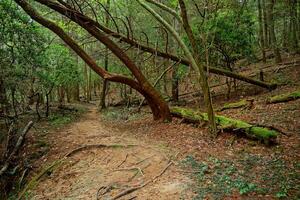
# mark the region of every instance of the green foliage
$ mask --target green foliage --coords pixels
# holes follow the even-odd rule
[[[33,72],[36,68],[41,66],[39,55],[43,50],[46,39],[45,35],[43,34],[38,26],[30,20],[30,18],[19,10],[18,7],[9,0],[4,0],[0,2],[0,20],[1,24],[0,33],[0,60],[1,70],[0,77],[4,82],[6,87],[15,87],[15,82],[21,83],[26,83]],[[23,84],[18,86],[20,87],[25,86]]]
[[[272,78],[271,82],[279,85],[295,85],[295,83],[293,82],[294,81],[289,78],[291,77],[288,77],[285,73],[279,72],[275,74],[274,75]]]
[[[110,107],[112,108],[108,108],[102,111],[101,114],[105,120],[112,120],[110,121],[119,120],[132,120],[142,118],[140,117],[144,116],[144,113],[140,112],[137,112],[136,108],[132,108],[130,107],[128,108],[124,107],[118,108]]]
[[[82,114],[86,111],[85,109],[80,107],[78,107],[68,110],[59,110],[52,112],[48,119],[49,123],[54,126],[56,126],[58,127],[69,123],[75,120]]]
[[[296,167],[290,167],[288,163],[278,158],[269,158],[253,155],[246,154],[235,160],[218,159],[211,157],[204,161],[199,162],[192,156],[187,156],[185,160],[182,163],[184,167],[190,167],[196,171],[192,176],[197,181],[195,185],[195,191],[197,194],[195,200],[205,199],[210,196],[213,199],[222,199],[230,197],[236,190],[239,194],[245,196],[253,194],[255,196],[259,194],[262,195],[271,195],[278,198],[283,198],[288,196],[292,199],[296,199],[299,194],[299,185],[297,182],[299,175]]]
[[[71,116],[66,116],[59,114],[54,114],[49,117],[49,121],[51,124],[51,125],[55,126],[59,126],[64,125],[71,122],[72,120]]]
[[[249,58],[252,53],[253,40],[252,37],[255,30],[254,25],[254,17],[252,12],[246,11],[242,12],[230,9],[225,9],[217,13],[216,17],[211,19],[207,24],[206,28],[214,38],[214,45],[219,53],[231,62],[244,57],[248,57]]]
[[[82,82],[83,78],[78,68],[75,58],[71,53],[69,49],[64,46],[60,44],[52,44],[45,50],[42,56],[44,57],[44,69],[37,72],[37,74],[41,81],[45,86],[64,86],[73,85]]]

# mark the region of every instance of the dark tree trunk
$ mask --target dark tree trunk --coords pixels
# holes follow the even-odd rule
[[[12,106],[14,113],[14,117],[16,117],[17,119],[18,115],[18,114],[16,106],[17,106],[16,103],[15,95],[16,89],[14,88],[11,89],[12,101]]]
[[[0,107],[1,105],[0,110],[0,116],[2,115],[6,115],[7,113],[7,102],[6,89],[4,85],[4,82],[1,78],[0,81]]]
[[[176,66],[174,66],[172,72],[172,99],[174,102],[178,102],[179,98],[179,80],[178,78]]]
[[[105,102],[107,91],[107,80],[105,79],[104,78],[103,82],[101,94],[100,98],[100,102],[99,107],[101,110],[106,108],[106,100]],[[108,55],[109,51],[107,47],[105,49],[104,67],[104,68],[107,72],[108,70]],[[106,13],[105,23],[108,28],[109,25],[110,17],[108,13]],[[106,6],[106,10],[109,11],[110,9],[110,0],[108,0]]]
[[[48,117],[49,117],[49,95],[47,92],[46,97],[46,111],[45,116]]]
[[[258,10],[259,27],[259,33],[260,43],[262,54],[262,59],[265,64],[266,62],[266,57],[265,48],[264,31],[263,27],[262,12],[261,0],[257,0]]]
[[[299,47],[297,35],[297,0],[291,0],[289,1],[290,3],[290,22],[290,47],[295,53],[299,53]]]
[[[41,94],[37,93],[37,97],[36,106],[36,113],[38,117],[38,120],[42,119],[41,118],[41,116],[39,112],[40,99],[40,95]]]
[[[267,0],[262,0],[261,3],[262,3],[262,7],[263,21],[263,27],[264,31],[263,32],[264,34],[265,48],[268,48],[269,46],[269,37],[267,36],[269,36],[268,32],[269,34],[268,22],[267,11],[266,7],[266,3],[265,1]]]
[[[277,42],[275,33],[274,16],[274,8],[275,0],[268,0],[268,21],[269,27],[270,41],[273,51],[275,58],[275,62],[278,63],[282,62],[281,56],[280,53]]]

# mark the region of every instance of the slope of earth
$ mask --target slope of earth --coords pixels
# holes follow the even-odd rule
[[[235,133],[227,132],[221,132],[217,138],[211,138],[208,133],[207,129],[194,124],[187,124],[182,120],[178,119],[174,119],[172,123],[159,123],[153,122],[150,114],[141,115],[134,112],[134,110],[123,109],[111,110],[104,116],[109,127],[116,129],[122,132],[127,132],[135,137],[143,140],[155,142],[160,141],[164,148],[175,148],[180,149],[179,157],[184,165],[192,170],[198,172],[189,174],[195,182],[193,188],[196,195],[195,199],[300,199],[300,99],[284,103],[274,104],[266,104],[267,97],[299,90],[300,82],[300,66],[288,69],[280,70],[281,74],[273,73],[273,77],[278,75],[281,78],[288,78],[288,82],[272,92],[267,91],[238,93],[229,100],[225,100],[225,94],[221,98],[215,99],[214,103],[216,108],[221,108],[225,102],[235,102],[244,99],[253,99],[253,106],[249,108],[230,109],[218,113],[218,114],[233,118],[244,120],[251,123],[272,126],[282,130],[287,134],[281,134],[278,138],[277,144],[270,146],[266,146],[256,141],[250,140]],[[197,105],[188,105],[196,109]]]
[[[36,188],[31,192],[32,198],[36,200],[72,199],[108,199],[131,187],[138,186],[159,175],[172,160],[173,164],[160,176],[152,182],[144,187],[119,199],[192,199],[193,193],[188,189],[192,182],[190,178],[182,173],[176,163],[176,151],[170,148],[166,149],[161,147],[159,143],[150,143],[145,140],[137,138],[133,138],[131,132],[121,132],[105,126],[99,119],[99,115],[95,107],[90,107],[88,113],[83,116],[79,121],[71,124],[57,132],[48,133],[47,138],[51,145],[51,149],[39,165],[46,166],[45,163],[49,163],[60,158],[71,150],[85,145],[94,144],[104,144],[109,145],[113,144],[111,148],[96,148],[79,152],[68,159],[50,175],[43,178]],[[124,148],[120,145],[130,145]]]

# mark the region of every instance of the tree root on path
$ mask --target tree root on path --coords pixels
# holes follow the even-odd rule
[[[114,200],[118,199],[135,191],[144,187],[153,182],[158,178],[164,174],[167,170],[173,163],[171,160],[162,171],[157,175],[151,179],[144,183],[138,186],[135,186],[127,189],[123,191],[111,198],[110,199],[110,200]]]
[[[118,168],[125,163],[129,155],[130,154],[126,154],[126,155],[124,159],[117,167]]]
[[[137,146],[139,145],[131,144],[127,145],[119,144],[113,144],[109,145],[105,144],[92,144],[90,145],[85,145],[81,147],[75,149],[69,152],[62,157],[62,158],[55,161],[50,165],[43,169],[40,173],[33,177],[30,181],[25,187],[19,195],[17,200],[20,200],[24,195],[27,191],[33,189],[39,182],[44,175],[52,172],[57,168],[68,158],[82,151],[89,150],[95,148],[125,148]]]
[[[108,145],[104,144],[92,144],[90,145],[85,145],[76,149],[73,150],[66,154],[64,157],[68,157],[72,156],[77,153],[81,151],[83,151],[95,148],[125,148],[137,146],[139,145],[131,144],[127,145],[115,144]]]
[[[134,171],[132,170],[139,172],[143,177],[144,175],[144,174],[141,168],[137,167],[131,167],[129,168],[121,168],[113,170],[110,172],[107,173],[109,174],[113,172],[120,171]]]

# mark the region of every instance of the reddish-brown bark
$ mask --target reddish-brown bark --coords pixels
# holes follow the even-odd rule
[[[104,34],[88,23],[80,19],[75,16],[73,20],[88,31],[92,35],[109,48],[127,67],[132,73],[136,80],[121,75],[109,73],[102,68],[98,66],[94,60],[68,35],[58,26],[53,22],[44,18],[40,15],[28,4],[26,0],[15,0],[15,2],[21,6],[27,14],[31,16],[31,18],[52,31],[56,34],[72,49],[85,61],[90,68],[103,78],[113,82],[117,82],[122,83],[128,85],[136,90],[142,94],[146,99],[149,104],[153,114],[155,120],[171,120],[170,110],[167,104],[160,95],[154,88],[147,80],[138,68],[124,52],[112,41]],[[56,3],[44,0],[40,0],[39,2],[43,3],[53,9],[50,5],[56,5],[56,11],[60,9],[66,9],[66,8]]]
[[[125,42],[129,44],[134,47],[138,48],[140,50],[155,54],[157,56],[172,60],[188,66],[191,64],[187,59],[180,58],[175,55],[168,53],[162,52],[156,49],[141,44],[137,42],[131,38],[115,32],[112,30],[104,26],[92,19],[75,10],[70,6],[64,2],[60,0],[58,0],[61,4],[47,0],[34,0],[49,7],[55,10],[61,14],[71,19],[84,21],[89,27],[94,26],[98,30],[100,30],[112,37],[119,39],[120,42]],[[225,70],[213,67],[209,67],[209,72],[220,75],[233,78],[239,80],[252,84],[271,90],[276,88],[276,85],[267,83],[257,80],[238,74]]]

